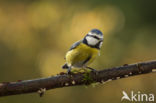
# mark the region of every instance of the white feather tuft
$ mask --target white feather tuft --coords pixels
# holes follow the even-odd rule
[[[89,32],[88,35],[96,36],[101,39],[104,37],[102,35],[98,35],[95,33]]]

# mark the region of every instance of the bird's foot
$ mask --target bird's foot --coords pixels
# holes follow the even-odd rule
[[[68,70],[67,73],[67,74],[71,75],[72,73],[72,72]]]
[[[91,72],[93,72],[97,74],[98,73],[97,70],[90,67],[86,67],[86,68],[91,70]]]

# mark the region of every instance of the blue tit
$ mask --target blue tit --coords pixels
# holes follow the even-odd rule
[[[78,68],[87,68],[91,69],[92,68],[86,66],[93,62],[96,57],[100,54],[100,50],[103,42],[103,35],[101,31],[97,29],[92,29],[82,40],[78,41],[72,45],[68,52],[66,53],[65,57],[66,63],[61,67],[64,69],[68,69],[67,73],[71,73],[70,72],[73,67]]]

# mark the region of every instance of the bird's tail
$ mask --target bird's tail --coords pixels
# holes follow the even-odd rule
[[[68,69],[69,67],[66,62],[62,67],[64,69]]]

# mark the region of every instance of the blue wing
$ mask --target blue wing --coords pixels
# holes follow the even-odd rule
[[[75,42],[71,47],[69,50],[69,51],[76,48],[78,46],[79,46],[82,41],[82,40]]]

